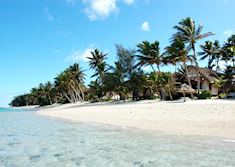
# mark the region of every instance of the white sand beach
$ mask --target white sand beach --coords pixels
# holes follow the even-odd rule
[[[170,102],[162,101],[158,101],[144,101],[120,103],[92,103],[56,105],[47,107],[40,108],[37,114],[51,117],[86,123],[93,123],[111,125],[123,127],[137,128],[145,130],[160,132],[167,134],[182,135],[196,135],[220,137],[224,139],[235,140],[235,100],[196,100],[192,101],[190,100],[184,103],[180,101]]]

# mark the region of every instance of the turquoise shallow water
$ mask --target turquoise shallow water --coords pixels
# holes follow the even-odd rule
[[[74,167],[78,166],[85,167],[172,167],[235,167],[235,143],[229,142],[224,142],[217,138],[195,137],[177,136],[158,134],[132,129],[124,129],[113,127],[73,123],[41,117],[32,112],[12,112],[14,111],[3,112],[7,109],[0,109],[0,167]]]

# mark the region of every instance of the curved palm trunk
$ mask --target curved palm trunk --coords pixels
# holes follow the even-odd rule
[[[184,62],[185,72],[186,70],[186,75],[188,83],[188,84],[192,89],[191,81],[189,77],[189,74],[188,69],[186,63],[187,62]],[[191,99],[194,99],[194,96],[192,92],[190,93],[191,95]]]
[[[161,83],[160,85],[160,92],[161,96],[160,94],[162,100],[163,99],[166,97],[165,93],[163,89],[163,85]],[[160,76],[161,74],[161,73],[159,65],[157,65],[158,70],[159,74]]]
[[[70,87],[72,88],[74,93],[75,93],[76,97],[75,95],[76,98],[75,99],[76,103],[78,101],[82,101],[82,99],[78,91],[72,86]],[[78,100],[77,98],[78,96]]]
[[[173,100],[172,94],[170,88],[168,88],[168,92],[171,100]]]
[[[165,98],[164,93],[162,86],[161,84],[160,86],[160,93],[159,91],[160,95],[160,99],[161,99]],[[159,75],[161,74],[160,68],[158,64],[157,63],[157,67]],[[151,66],[153,70],[154,74],[156,74],[156,72],[154,68],[152,66],[151,64]]]
[[[195,45],[196,44],[192,43],[193,55],[195,60],[196,66],[197,80],[197,91],[198,95],[200,91],[200,77],[199,70],[199,66],[196,55]]]
[[[50,93],[48,93],[49,101],[51,106],[53,104]]]
[[[62,93],[70,103],[73,103],[73,100],[68,97],[70,96],[66,95],[68,94],[64,92]]]
[[[212,58],[211,55],[209,55],[208,60],[208,69],[212,69],[211,66],[212,62]]]
[[[217,58],[216,63],[216,72],[220,71],[219,70],[219,58]]]
[[[77,96],[76,98],[75,92],[71,91],[70,93],[70,97],[71,96],[73,100],[72,99],[73,103],[74,103],[78,101]]]
[[[78,87],[81,94],[81,100],[84,101],[85,100],[85,96],[83,91],[80,85],[78,83]]]

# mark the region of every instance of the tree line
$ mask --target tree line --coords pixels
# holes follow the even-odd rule
[[[89,61],[89,67],[94,70],[94,74],[90,77],[95,79],[90,82],[88,86],[85,86],[85,71],[81,69],[79,64],[75,63],[56,76],[53,83],[48,81],[47,83],[41,84],[37,87],[31,89],[29,93],[21,95],[15,97],[10,104],[12,106],[39,105],[50,105],[56,103],[73,103],[87,101],[95,102],[114,99],[119,100],[127,100],[132,98],[132,100],[149,99],[153,99],[157,96],[162,99],[168,99],[172,100],[177,98],[176,80],[178,80],[186,73],[187,83],[191,87],[191,82],[189,78],[188,69],[189,64],[197,67],[197,91],[201,90],[200,89],[199,61],[203,60],[207,60],[207,69],[214,69],[221,76],[215,84],[219,89],[223,90],[234,89],[235,85],[234,77],[235,73],[235,35],[231,35],[222,46],[218,40],[212,41],[207,41],[203,44],[198,45],[201,40],[215,34],[211,32],[203,33],[203,25],[196,25],[195,21],[188,17],[179,21],[178,25],[174,26],[175,32],[170,39],[170,45],[166,47],[162,53],[160,49],[160,43],[157,41],[152,42],[144,41],[138,44],[136,49],[128,49],[120,45],[115,45],[117,55],[117,59],[113,66],[107,64],[106,60],[108,55],[98,49],[91,51],[91,57],[88,57]],[[173,73],[161,71],[161,66],[172,65],[179,68]],[[145,73],[142,67],[151,67],[151,72]],[[225,62],[226,67],[221,69],[220,62]],[[192,98],[195,96],[191,93]],[[184,81],[179,81],[183,83]]]

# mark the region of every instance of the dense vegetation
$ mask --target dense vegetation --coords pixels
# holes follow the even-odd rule
[[[220,75],[220,79],[214,85],[220,89],[220,96],[226,96],[228,91],[235,88],[235,83],[234,79],[235,71],[235,35],[233,35],[222,45],[217,41],[206,41],[204,44],[198,45],[201,40],[215,34],[211,32],[203,33],[203,25],[196,25],[194,21],[190,18],[185,18],[178,23],[174,28],[176,32],[170,39],[170,45],[164,48],[164,52],[160,52],[160,43],[157,41],[154,42],[144,41],[138,44],[136,49],[127,49],[120,45],[116,45],[117,59],[113,67],[106,63],[107,54],[97,49],[91,52],[92,57],[89,57],[89,66],[96,72],[91,76],[94,80],[87,86],[84,85],[85,74],[77,62],[72,65],[56,76],[53,83],[49,82],[42,84],[35,88],[32,88],[28,94],[20,95],[15,97],[10,104],[12,106],[39,105],[50,105],[54,103],[73,103],[81,101],[89,101],[93,102],[109,100],[128,100],[152,99],[158,97],[162,99],[168,99],[172,100],[177,98],[176,80],[184,83],[182,79],[182,74],[188,76],[188,64],[199,67],[199,61],[207,59],[208,63],[207,68],[216,70]],[[177,72],[173,73],[161,71],[161,67],[169,64],[180,67]],[[210,98],[210,92],[198,93],[199,98]],[[142,68],[147,66],[151,67],[152,71],[149,73],[145,73]],[[200,80],[199,71],[197,71],[197,87],[200,91]],[[220,67],[221,62],[225,62],[225,67]],[[191,86],[190,78],[186,83]],[[194,96],[191,92],[191,97],[194,98]]]

